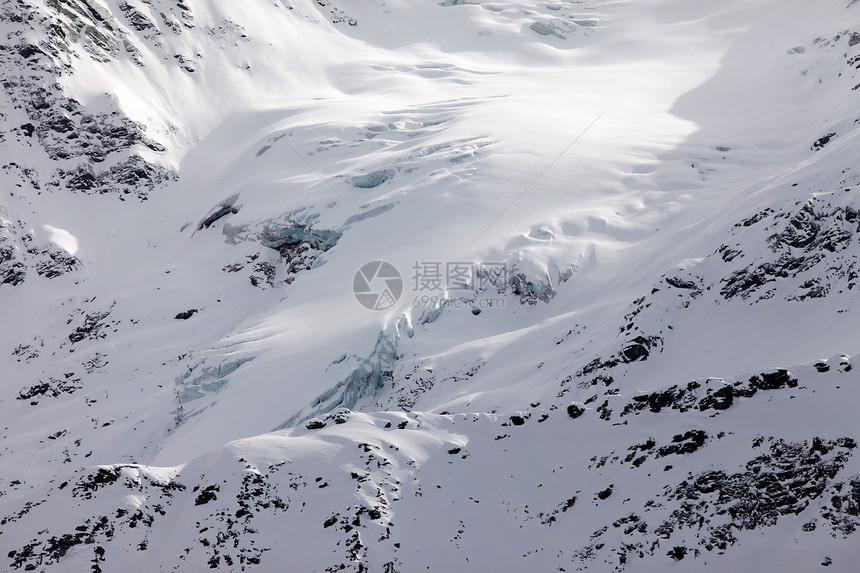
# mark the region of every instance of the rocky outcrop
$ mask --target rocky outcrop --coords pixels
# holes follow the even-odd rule
[[[12,286],[16,286],[24,282],[26,275],[26,267],[24,263],[16,240],[11,231],[11,223],[0,218],[0,286],[7,285]]]
[[[783,294],[789,301],[824,297],[835,288],[853,289],[856,285],[858,264],[857,239],[860,234],[860,215],[851,202],[841,197],[823,195],[809,200],[794,213],[776,212],[760,217],[745,227],[759,226],[769,233],[766,240],[771,257],[759,257],[721,280],[720,295],[727,300],[737,297],[748,300],[762,300],[774,296],[778,282],[788,283],[791,278],[797,286],[794,291]],[[746,259],[742,252],[732,251],[724,244],[718,251],[724,261],[736,265],[736,259]]]
[[[7,71],[1,83],[7,100],[20,110],[16,125],[8,125],[9,116],[6,127],[17,143],[24,146],[39,145],[58,168],[39,185],[87,193],[129,195],[144,199],[156,186],[174,177],[169,170],[144,158],[165,151],[164,146],[147,137],[145,127],[124,115],[116,101],[112,101],[113,110],[92,112],[67,93],[58,80],[65,75],[74,73],[74,60],[83,56],[104,62],[117,58],[123,43],[124,32],[103,8],[85,0],[76,0],[69,2],[50,1],[44,11],[26,3],[5,3],[0,9],[12,28],[0,42],[0,67]]]

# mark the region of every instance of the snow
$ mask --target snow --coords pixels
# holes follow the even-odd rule
[[[146,138],[94,162],[82,155],[53,158],[40,136],[16,132],[30,114],[8,95],[0,103],[0,282],[5,274],[5,238],[28,268],[22,285],[0,284],[0,361],[2,438],[0,518],[19,512],[24,503],[48,502],[0,528],[0,554],[22,548],[50,523],[53,536],[120,508],[150,512],[156,525],[133,526],[119,517],[101,569],[154,570],[206,568],[214,546],[199,543],[200,527],[226,528],[218,516],[251,473],[265,476],[267,501],[282,497],[290,510],[266,506],[240,546],[261,548],[261,570],[281,562],[296,570],[320,570],[343,563],[396,570],[521,569],[625,567],[633,572],[675,568],[807,570],[829,555],[836,570],[851,570],[852,539],[825,532],[825,502],[858,472],[853,457],[803,513],[754,530],[741,530],[724,555],[705,549],[693,528],[680,528],[656,550],[654,528],[678,505],[665,494],[688,476],[717,468],[736,473],[768,446],[750,446],[758,435],[792,442],[857,436],[854,377],[840,357],[857,353],[854,286],[857,121],[856,26],[858,7],[835,1],[811,9],[799,1],[480,2],[311,0],[171,3],[104,0],[93,4],[107,17],[116,47],[103,53],[81,38],[57,58],[70,64],[54,80],[90,114],[134,120]],[[762,391],[722,412],[646,413],[622,420],[619,411],[641,393],[713,377],[741,381],[774,368],[787,368],[802,381],[797,389]],[[64,187],[62,171],[86,164],[99,176],[136,154],[171,175],[141,199],[117,192],[87,194]],[[530,292],[416,287],[415,268],[425,264],[498,264]],[[400,271],[405,291],[393,307],[371,312],[355,299],[354,276],[369,261],[387,261]],[[708,432],[705,452],[595,468],[594,457],[621,455],[653,436],[662,447],[693,427]],[[87,501],[62,487],[113,463],[138,491],[107,485]],[[385,515],[349,530],[322,521],[375,503]],[[759,269],[767,280],[732,297],[721,292],[729,279]],[[59,556],[56,570],[89,567],[90,543]],[[634,541],[611,523],[634,512],[651,527]],[[604,524],[609,526],[596,562],[576,554]],[[195,503],[202,489],[219,482],[218,509]],[[680,545],[702,552],[675,564],[665,553]],[[58,21],[71,21],[40,0],[33,9]],[[360,530],[363,550],[348,556],[346,539]],[[43,45],[53,40],[36,27],[20,36]],[[642,542],[624,564],[611,551]],[[565,414],[573,400],[587,409],[579,420]],[[137,30],[126,5],[153,24]],[[816,220],[795,217],[811,199]],[[800,530],[812,514],[820,523],[814,533]],[[159,488],[174,481],[187,487],[169,495]],[[827,358],[832,372],[819,374],[812,365]],[[648,359],[624,358],[637,343]],[[613,494],[604,501],[593,496],[612,482]],[[270,237],[306,239],[285,246]]]
[[[71,255],[75,255],[78,250],[78,240],[69,231],[57,228],[50,225],[43,225],[43,229],[48,235],[48,240],[67,252]]]

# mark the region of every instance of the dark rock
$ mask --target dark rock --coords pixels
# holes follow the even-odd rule
[[[645,360],[650,354],[646,346],[638,343],[633,343],[622,349],[622,354],[628,363],[638,360]]]
[[[67,188],[79,191],[86,191],[91,190],[97,187],[97,183],[96,178],[91,168],[86,166],[81,168],[67,180],[66,185]]]
[[[774,252],[785,245],[798,249],[805,249],[814,243],[821,229],[821,216],[816,212],[812,201],[807,201],[800,210],[791,217],[787,225],[782,232],[768,238],[769,245]]]
[[[778,277],[783,278],[788,276],[787,272],[769,263],[765,263],[757,267],[749,267],[732,273],[728,279],[723,279],[724,285],[720,293],[727,301],[739,295],[746,300],[757,289]]]
[[[810,453],[815,453],[826,454],[833,448],[826,444],[818,437],[814,437],[810,449]]]
[[[198,312],[198,309],[190,309],[179,313],[175,315],[174,320],[187,320],[191,318],[194,314]]]
[[[212,224],[225,217],[231,214],[237,214],[240,208],[234,204],[239,196],[235,195],[223,203],[200,222],[197,228],[199,230],[211,227]]]
[[[831,132],[826,135],[821,137],[815,141],[812,145],[810,149],[814,151],[820,150],[822,148],[830,142],[832,138],[836,137],[836,132]]]
[[[670,285],[676,288],[690,290],[697,290],[698,286],[694,282],[681,279],[677,277],[666,277],[665,281]]]
[[[55,561],[59,560],[74,546],[84,542],[84,536],[81,532],[75,535],[69,534],[65,534],[59,537],[54,536],[47,540],[45,547],[45,551],[49,557]]]
[[[216,485],[210,485],[200,491],[198,495],[195,500],[195,506],[204,505],[212,501],[217,500],[216,492],[220,492],[220,487]]]
[[[7,284],[12,286],[16,286],[24,282],[26,275],[26,267],[23,262],[23,258],[13,234],[10,224],[0,219],[0,284]]]
[[[105,325],[104,320],[109,316],[110,311],[87,314],[83,325],[75,329],[68,337],[73,344],[80,342],[86,339],[99,339],[104,337],[101,331]]]
[[[70,255],[64,251],[54,250],[47,248],[37,253],[47,258],[35,264],[35,270],[39,275],[49,279],[55,278],[61,276],[77,269],[80,265],[80,261],[75,257]]]
[[[197,229],[208,229],[216,221],[231,214],[235,215],[240,210],[235,207],[229,207],[225,205],[201,221]]]
[[[560,509],[563,513],[567,511],[574,506],[577,501],[577,497],[573,496],[565,501],[564,503],[560,505]]]
[[[110,468],[98,468],[94,473],[86,475],[84,479],[80,480],[73,488],[73,496],[88,499],[92,499],[92,494],[103,487],[116,483],[120,476],[121,467],[112,467]]]
[[[52,398],[56,398],[63,394],[72,394],[83,387],[80,378],[68,377],[64,379],[58,379],[51,376],[47,382],[40,381],[33,385],[21,389],[16,397],[19,400],[29,400],[32,406],[38,404],[37,398],[47,397]]]
[[[751,377],[749,381],[752,387],[762,390],[771,390],[780,389],[786,387],[796,387],[798,383],[797,379],[791,376],[786,369],[780,369],[770,373],[763,373],[758,376]]]
[[[774,212],[772,208],[767,208],[733,226],[736,227],[748,227],[753,225],[759,222]]]
[[[639,335],[626,343],[622,349],[620,358],[621,362],[627,363],[646,360],[650,355],[651,350],[662,344],[662,338],[655,336],[643,336]]]
[[[830,505],[834,511],[826,512],[822,515],[830,521],[832,527],[844,536],[853,534],[860,526],[860,476],[855,476],[849,482],[846,487],[839,487],[838,493],[831,496]]]
[[[681,526],[698,528],[710,521],[709,514],[728,515],[732,523],[714,527],[706,526],[705,538],[701,540],[703,544],[723,550],[736,541],[730,529],[756,529],[775,525],[780,516],[800,514],[815,499],[821,495],[846,462],[850,454],[835,441],[821,439],[818,448],[807,442],[788,443],[781,440],[773,440],[768,452],[747,462],[745,471],[732,474],[717,470],[703,472],[683,482],[669,495],[669,499],[682,500],[682,506],[672,514],[672,521]],[[855,517],[839,514],[834,522],[840,524],[848,523],[848,530],[854,525]]]
[[[18,53],[22,58],[27,59],[37,54],[46,54],[36,46],[31,44],[23,44],[18,49]]]
[[[853,449],[857,447],[857,444],[855,440],[849,437],[842,437],[836,439],[834,443],[839,447],[849,449]]]
[[[567,410],[568,415],[573,419],[578,418],[584,414],[587,409],[581,406],[576,403],[571,403],[573,404],[568,405]]]
[[[657,449],[656,457],[663,457],[672,454],[679,455],[683,455],[695,452],[704,444],[708,436],[706,432],[702,430],[689,430],[683,434],[675,435],[670,444]]]
[[[701,400],[698,405],[699,409],[702,411],[709,409],[722,410],[727,409],[732,406],[734,398],[733,393],[733,387],[726,385],[710,394]]]
[[[727,245],[723,244],[716,251],[721,257],[724,262],[730,262],[739,256],[743,255],[742,251],[738,249],[732,249]]]
[[[155,25],[146,16],[135,9],[127,3],[124,3],[119,6],[121,11],[125,12],[126,16],[134,29],[140,32],[152,29],[155,29]]]
[[[68,118],[60,116],[50,120],[46,120],[43,124],[44,127],[58,133],[67,133],[75,129],[75,122]]]
[[[647,406],[650,411],[654,413],[658,413],[664,408],[673,408],[677,410],[687,391],[676,386],[673,386],[665,391],[642,395],[634,396],[633,400],[643,406]]]
[[[677,561],[683,560],[688,551],[686,547],[680,546],[676,546],[671,549],[667,554],[668,556]]]
[[[15,262],[0,269],[0,284],[8,284],[12,286],[16,286],[24,282],[26,274],[26,267],[21,262]]]

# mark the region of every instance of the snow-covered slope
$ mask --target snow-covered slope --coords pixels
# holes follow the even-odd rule
[[[860,216],[856,160],[860,142],[860,4],[846,0],[809,4],[801,1],[477,2],[310,0],[229,3],[210,0],[5,0],[2,4],[0,148],[0,570],[114,571],[285,570],[663,570],[667,567],[806,571],[821,566],[852,571],[860,513],[856,370]]]

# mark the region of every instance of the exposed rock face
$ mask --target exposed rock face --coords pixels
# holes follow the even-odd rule
[[[7,99],[19,112],[4,118],[5,128],[22,144],[37,143],[57,165],[56,171],[40,181],[40,186],[52,189],[62,188],[87,193],[112,193],[144,199],[156,186],[174,177],[168,170],[143,158],[165,151],[164,146],[147,137],[144,126],[127,118],[113,101],[111,111],[90,112],[77,100],[68,96],[59,79],[74,72],[76,58],[87,57],[101,62],[117,58],[125,41],[124,33],[103,8],[85,0],[68,2],[49,1],[44,11],[26,2],[7,2],[1,7],[3,20],[12,25],[0,47],[0,65],[6,70],[17,70],[15,74],[6,75],[1,83]]]
[[[834,289],[853,289],[856,285],[858,263],[857,238],[860,231],[860,215],[850,199],[833,193],[810,199],[795,213],[784,212],[765,214],[747,221],[733,233],[741,240],[744,230],[754,226],[767,231],[767,246],[771,256],[755,260],[721,280],[720,294],[727,300],[737,297],[760,300],[774,296],[775,289],[764,290],[777,280],[798,284],[795,291],[784,295],[788,300],[803,300],[807,298],[821,298]],[[734,259],[745,260],[744,255],[724,245],[717,249],[725,262],[738,266]],[[820,273],[823,268],[829,268],[828,272]]]
[[[195,541],[180,552],[195,563],[263,565],[284,548],[255,525],[273,517],[308,513],[308,526],[319,535],[328,529],[340,539],[346,553],[331,556],[333,568],[408,560],[408,547],[391,517],[403,511],[433,512],[438,500],[458,495],[451,482],[431,478],[439,470],[455,480],[493,476],[494,467],[470,462],[476,452],[523,456],[532,437],[566,429],[567,414],[548,409],[537,419],[532,412],[518,412],[501,418],[475,415],[359,414],[340,407],[316,417],[260,450],[261,456],[235,452],[219,455],[217,467],[210,458],[170,471],[128,463],[79,472],[51,493],[52,498],[73,500],[81,506],[77,521],[34,533],[28,543],[12,548],[6,557],[13,568],[33,563],[58,564],[73,546],[91,553],[95,562],[113,557],[118,543],[146,552],[153,534],[167,519],[177,528],[193,530]],[[505,508],[501,517],[522,528],[576,528],[581,522],[602,523],[581,547],[559,546],[567,561],[589,570],[610,563],[622,570],[634,559],[701,560],[730,554],[748,535],[793,522],[793,534],[810,539],[819,533],[841,537],[854,534],[860,524],[860,478],[846,469],[858,445],[853,438],[812,436],[794,441],[772,436],[732,437],[732,432],[708,432],[695,428],[673,436],[668,430],[681,420],[710,425],[711,412],[697,408],[677,410],[683,399],[649,411],[654,436],[621,451],[593,457],[587,469],[567,465],[581,443],[566,445],[550,456],[539,479],[566,481],[573,475],[592,488],[545,500],[526,512],[515,499],[475,490],[469,499],[478,514],[460,520],[459,530],[465,533],[483,521],[483,506],[491,500]],[[271,461],[274,447],[291,452],[292,460],[308,454],[308,442],[323,447],[339,444],[339,460],[349,462],[303,471],[294,463]],[[1,520],[3,524],[32,527],[29,521],[51,509],[47,499],[31,498]],[[419,450],[397,446],[397,435],[412,435],[420,428],[446,428],[448,439],[429,438]],[[765,374],[784,381],[783,387],[762,392],[798,390],[813,384],[813,378],[802,378],[800,385],[788,386],[787,369]],[[673,472],[672,464],[710,458],[710,468],[691,472]],[[605,474],[617,465],[635,478],[607,483]],[[368,554],[364,540],[382,536],[383,555]],[[130,490],[141,503],[131,510],[120,502]],[[635,437],[637,426],[616,425],[618,436]],[[439,449],[440,461],[419,460],[426,448]],[[746,405],[767,403],[767,399],[754,394]],[[329,504],[313,503],[324,489]],[[742,454],[737,461],[726,461],[729,450]],[[841,376],[805,370],[805,376]],[[604,420],[594,416],[591,423],[607,424],[617,417]],[[800,398],[812,400],[813,393],[806,389]],[[623,497],[624,507],[614,504]]]
[[[23,261],[14,237],[10,229],[11,223],[0,218],[0,285],[5,285],[16,286],[20,284],[25,280],[26,272],[26,267]]]
[[[238,198],[238,194],[234,196],[217,207],[199,223],[197,229],[199,230],[211,227],[216,222],[231,214],[236,214],[239,212],[239,208],[235,203]]]
[[[46,279],[53,279],[80,269],[82,265],[81,261],[73,255],[51,243],[41,243],[37,244],[32,233],[24,233],[21,221],[16,225],[0,217],[0,285],[18,286],[26,280],[28,268],[32,268],[38,275]]]
[[[811,114],[801,130],[733,133],[703,129],[666,151],[678,133],[612,154],[607,173],[579,168],[599,145],[575,159],[550,145],[532,149],[485,119],[541,91],[533,80],[559,89],[555,66],[605,25],[591,13],[631,18],[601,46],[623,45],[646,7],[674,17],[665,2],[512,4],[433,0],[409,11],[424,29],[440,11],[482,46],[501,46],[521,60],[552,51],[537,69],[520,72],[459,49],[467,35],[440,36],[439,51],[422,40],[420,63],[385,44],[421,40],[397,29],[398,3],[362,3],[362,25],[334,0],[246,1],[241,8],[214,0],[2,0],[0,137],[0,419],[0,570],[315,571],[608,570],[729,567],[778,552],[850,571],[860,522],[860,479],[855,432],[860,383],[852,333],[860,252],[857,157],[860,33],[841,26],[830,35],[767,50],[786,85],[809,87],[801,96],[774,91]],[[404,259],[411,250],[500,261],[492,271],[476,266],[435,294],[372,316],[352,314],[349,276],[366,255]],[[122,68],[166,91],[220,92],[212,99],[230,110],[187,111],[171,94],[141,112],[123,92],[146,86],[125,80],[115,97],[82,87],[78,69],[97,75]],[[521,202],[473,247],[467,244],[516,192],[507,187],[539,159],[558,170],[530,181],[547,185]],[[293,92],[304,76],[280,59],[295,43],[313,47],[294,61],[330,77]],[[627,90],[636,61],[610,63],[599,75],[619,73]],[[720,7],[720,25],[752,10],[737,0]],[[564,118],[538,137],[575,124],[583,109],[563,106]],[[224,14],[248,11],[256,43]],[[385,248],[360,244],[363,231],[376,224]],[[664,29],[705,31],[707,20]],[[376,98],[370,78],[382,78],[384,97]],[[194,181],[174,186],[174,167]],[[733,54],[710,54],[731,70]],[[319,297],[338,285],[347,298]],[[522,116],[530,122],[544,111],[530,106]],[[642,154],[657,165],[632,165]]]
[[[850,438],[841,438],[830,442],[816,437],[810,442],[787,443],[779,439],[769,438],[769,451],[747,462],[745,471],[730,474],[720,471],[706,471],[682,482],[667,495],[668,499],[682,501],[681,509],[673,514],[673,519],[660,525],[666,531],[675,528],[693,527],[704,522],[704,517],[711,512],[731,518],[730,525],[710,525],[696,535],[707,551],[725,551],[727,546],[737,541],[731,530],[748,530],[774,526],[782,516],[793,516],[801,513],[830,486],[834,478],[844,466],[857,444]]]

